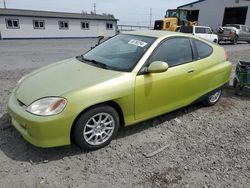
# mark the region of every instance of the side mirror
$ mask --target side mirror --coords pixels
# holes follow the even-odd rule
[[[154,61],[156,62],[152,62],[149,66],[147,70],[148,73],[161,73],[167,71],[169,67],[167,63],[162,61]]]

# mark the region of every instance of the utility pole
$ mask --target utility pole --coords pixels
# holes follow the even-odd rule
[[[4,8],[6,9],[6,4],[5,0],[3,0],[4,4]]]
[[[152,19],[152,8],[150,8],[150,22],[149,26],[151,27]]]
[[[96,3],[94,3],[94,14],[96,14]]]

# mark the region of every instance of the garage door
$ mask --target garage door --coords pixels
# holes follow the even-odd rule
[[[248,8],[249,7],[234,7],[232,8],[225,8],[225,10],[223,22],[223,26],[227,24],[240,24],[245,25],[246,19]]]

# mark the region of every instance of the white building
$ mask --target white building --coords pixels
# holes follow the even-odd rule
[[[194,15],[198,15],[198,24],[201,25],[209,26],[214,29],[215,29],[226,24],[241,24],[250,26],[250,0],[200,0],[187,4],[183,5],[177,8],[183,9],[192,10],[194,11]]]
[[[91,14],[70,13],[60,12],[38,11],[32,10],[10,9],[0,9],[0,39],[21,39],[62,38],[86,38],[102,36],[108,37],[116,35],[117,25],[117,19],[111,16]]]

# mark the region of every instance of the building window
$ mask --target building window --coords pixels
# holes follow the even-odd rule
[[[88,30],[89,28],[89,22],[81,22],[81,28],[85,30]]]
[[[45,29],[45,21],[41,20],[33,20],[33,25],[34,29]]]
[[[113,23],[106,23],[106,29],[108,30],[112,30],[113,28]]]
[[[61,21],[57,22],[59,23],[59,29],[64,29],[65,30],[69,29],[69,25],[67,21]]]
[[[17,19],[6,19],[6,27],[9,29],[19,29],[20,28],[19,24],[19,20]]]

